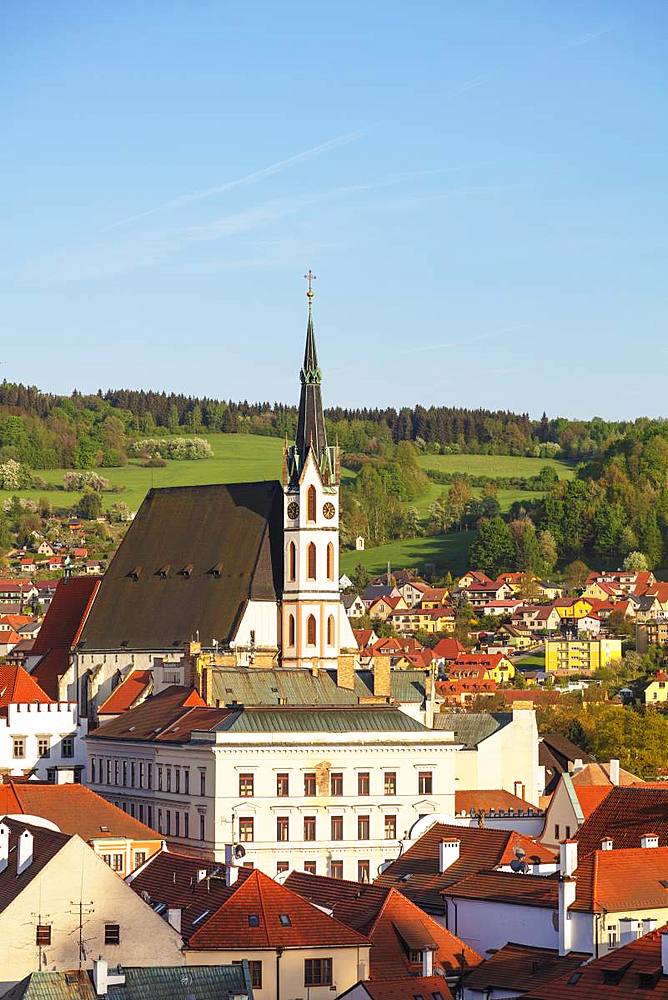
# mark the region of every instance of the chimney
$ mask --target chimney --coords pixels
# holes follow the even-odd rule
[[[355,658],[354,654],[348,654],[340,653],[337,660],[337,667],[336,682],[338,687],[347,690],[354,690],[355,682]]]
[[[435,697],[436,691],[433,671],[430,667],[425,673],[425,724],[428,729],[433,729],[434,723],[434,717],[436,704]]]
[[[620,781],[620,764],[619,759],[611,759],[609,763],[609,777],[612,785],[618,786]]]
[[[424,947],[422,951],[422,977],[431,977],[433,974],[433,951],[431,947]]]
[[[568,840],[560,844],[560,862],[559,867],[560,871],[558,896],[559,940],[559,953],[562,957],[572,951],[572,929],[569,908],[575,902],[576,894],[576,883],[573,873],[577,866],[577,845],[575,841]]]
[[[177,931],[181,935],[182,912],[181,908],[168,908],[167,911],[166,918],[169,925]]]
[[[0,826],[0,873],[8,867],[9,845],[9,829],[3,822]]]
[[[649,833],[651,834],[646,834],[641,837],[641,848],[655,848],[659,846],[659,840],[658,835]]]
[[[559,867],[561,876],[571,877],[577,867],[577,842],[572,840],[567,840],[559,845],[560,849],[560,863]]]
[[[376,654],[373,658],[373,691],[374,697],[379,698],[389,699],[391,695],[391,678],[390,657],[386,655]]]
[[[601,850],[608,851],[613,850],[613,840],[609,837],[605,837],[601,842]]]
[[[668,931],[661,931],[661,959],[662,973],[664,976],[668,976]]]
[[[456,838],[442,839],[439,844],[439,872],[442,873],[448,869],[459,859],[460,853],[460,840]]]
[[[100,956],[99,958],[93,961],[93,980],[95,991],[97,996],[106,996],[108,992],[108,962]]]
[[[55,779],[54,783],[58,785],[71,784],[75,783],[75,771],[73,767],[55,767]]]
[[[32,864],[34,852],[34,840],[33,835],[30,831],[26,829],[21,834],[18,839],[17,848],[17,875],[20,875]]]
[[[228,888],[237,882],[239,874],[239,868],[236,863],[233,845],[227,844],[225,847],[225,856],[224,860],[225,866],[225,881]]]
[[[650,933],[656,930],[658,922],[656,918],[649,917],[651,918],[642,918],[642,936]]]
[[[573,765],[573,769],[572,773],[578,772],[583,769],[583,760],[578,758],[574,760]]]
[[[636,918],[624,917],[620,919],[620,942],[621,946],[626,945],[637,939],[639,922]]]

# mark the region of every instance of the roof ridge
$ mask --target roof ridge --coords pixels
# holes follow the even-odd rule
[[[262,925],[268,946],[271,943],[270,938],[265,905],[262,888],[263,884],[260,878],[260,873],[259,869],[254,869],[252,874],[245,880],[244,885],[251,882],[254,878],[257,888],[258,898],[262,916]],[[236,893],[233,893],[230,898],[233,898]],[[276,885],[279,883],[273,883]]]

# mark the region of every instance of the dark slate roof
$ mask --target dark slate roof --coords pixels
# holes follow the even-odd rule
[[[5,817],[2,821],[9,829],[9,841],[10,851],[8,867],[0,873],[0,912],[6,909],[23,891],[30,882],[35,879],[72,837],[65,834],[34,825]],[[25,829],[33,835],[33,861],[21,874],[17,875],[17,858],[16,847],[18,839]]]
[[[264,482],[167,488],[150,490],[104,576],[79,644],[83,650],[126,648],[160,650],[183,645],[199,632],[202,642],[228,642],[233,638],[247,599],[278,601],[282,593],[283,491],[277,480]]]
[[[455,741],[462,744],[467,748],[475,747],[484,740],[512,722],[512,713],[440,713],[434,716],[434,728],[454,732]]]
[[[569,764],[580,758],[585,764],[594,762],[594,758],[565,737],[558,734],[545,734],[540,737],[539,746],[539,764],[545,768],[546,778],[545,794],[551,794],[555,789],[561,774],[569,771]]]
[[[573,952],[561,957],[557,951],[552,949],[528,946],[509,942],[467,975],[465,981],[467,989],[481,992],[497,990],[518,991],[525,992],[572,972],[592,957],[588,954]]]
[[[183,1000],[184,996],[191,996],[201,1000],[219,1000],[223,997],[235,995],[253,997],[247,965],[217,965],[213,966],[186,966],[146,968],[141,967],[124,967],[125,984],[110,986],[106,997],[111,1000]],[[96,1000],[97,996],[90,969],[67,972],[35,972],[19,983],[6,995],[9,1000]],[[117,971],[113,968],[109,968],[112,975]]]

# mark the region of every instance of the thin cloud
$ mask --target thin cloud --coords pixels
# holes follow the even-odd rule
[[[329,151],[354,141],[363,134],[359,131],[343,134],[325,142],[241,177],[212,187],[178,196],[153,208],[118,221],[107,227],[105,231],[112,230],[163,211],[181,207],[224,193],[238,187],[249,185],[280,173],[298,164],[308,161]]]
[[[421,346],[396,352],[397,355],[408,355],[449,348],[460,347],[465,346],[471,343],[495,339],[522,328],[517,326],[512,326],[499,329],[466,339]]]
[[[608,34],[614,30],[615,24],[610,24],[599,29],[577,35],[565,42],[562,48],[567,49],[580,47],[588,44]]]
[[[479,75],[464,81],[457,85],[451,90],[447,92],[446,97],[458,96],[473,90],[490,82],[491,78],[488,74],[481,74]]]

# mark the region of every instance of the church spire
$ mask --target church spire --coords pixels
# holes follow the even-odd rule
[[[306,341],[303,366],[300,373],[301,388],[296,439],[294,452],[299,471],[303,468],[307,454],[310,449],[321,472],[325,473],[325,463],[329,464],[329,451],[327,444],[321,394],[322,375],[318,365],[312,311],[312,302],[314,297],[313,284],[315,276],[310,269],[305,277],[308,282],[307,298],[308,302],[308,315]]]

